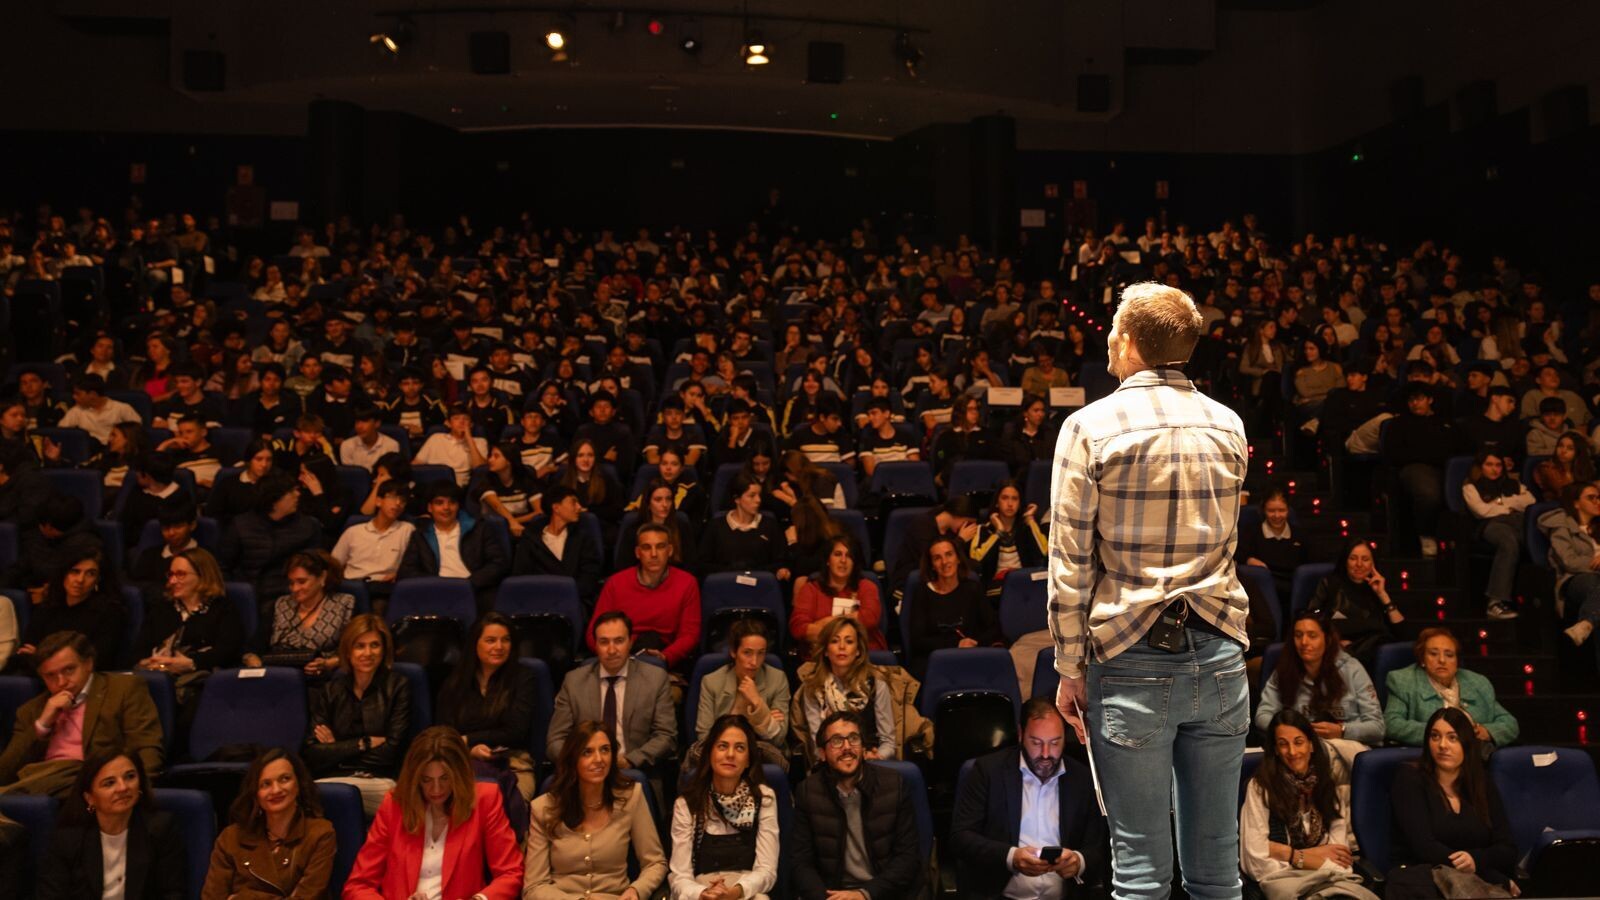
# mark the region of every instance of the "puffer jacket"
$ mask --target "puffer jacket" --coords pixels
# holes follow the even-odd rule
[[[1556,597],[1560,597],[1564,585],[1576,575],[1593,573],[1590,566],[1597,550],[1597,541],[1564,509],[1557,508],[1545,513],[1539,517],[1536,524],[1549,539],[1551,544],[1548,556],[1549,565],[1556,570]]]
[[[863,889],[875,900],[902,900],[921,896],[928,863],[920,858],[913,802],[906,782],[894,770],[864,762],[857,789],[862,795],[861,820],[864,840],[873,878]],[[795,824],[792,842],[796,863],[794,872],[795,894],[807,900],[824,900],[830,890],[842,890],[846,818],[831,770],[820,767],[795,788]]]

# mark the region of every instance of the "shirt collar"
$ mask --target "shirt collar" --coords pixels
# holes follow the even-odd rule
[[[1286,522],[1281,536],[1273,533],[1267,523],[1263,521],[1261,527],[1263,537],[1268,540],[1293,540],[1292,526]]]
[[[87,699],[94,680],[94,674],[91,673],[84,686],[74,698],[73,705],[74,707],[82,705]]]
[[[162,558],[169,559],[174,555],[169,546],[163,543],[162,550]],[[196,539],[192,538],[181,552],[185,552],[198,548],[198,543]]]
[[[1158,386],[1165,386],[1190,390],[1194,389],[1191,380],[1177,366],[1160,366],[1142,370],[1123,381],[1117,389],[1119,391],[1135,388]]]

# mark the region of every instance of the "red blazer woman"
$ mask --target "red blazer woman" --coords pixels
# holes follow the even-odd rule
[[[514,833],[502,808],[502,798],[497,785],[476,782],[473,815],[460,825],[452,825],[446,835],[442,874],[443,898],[471,898],[478,894],[489,900],[517,900],[522,892],[523,862]],[[382,802],[345,885],[342,900],[406,900],[415,893],[423,854],[423,834],[410,834],[403,831],[401,809],[392,792]]]

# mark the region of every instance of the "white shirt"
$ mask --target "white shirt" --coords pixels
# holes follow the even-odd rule
[[[415,896],[419,895],[427,900],[442,900],[442,871],[448,827],[435,839],[434,819],[430,807],[425,812],[423,837],[424,841],[423,855],[420,863]]]
[[[624,756],[626,752],[626,743],[623,725],[624,718],[626,685],[629,668],[633,663],[629,659],[617,674],[615,685],[617,732],[615,736],[616,746],[614,756]],[[611,675],[597,662],[596,671],[599,682],[600,710],[603,719],[607,683],[607,678]]]
[[[694,821],[685,799],[680,797],[675,801],[671,823],[672,851],[670,862],[669,888],[671,900],[698,900],[712,878],[721,874],[725,884],[741,886],[743,897],[754,897],[771,891],[777,880],[777,867],[779,852],[779,837],[777,800],[772,788],[762,785],[761,790],[761,807],[757,825],[756,856],[753,871],[694,874]],[[735,834],[736,830],[718,817],[710,816],[704,823],[705,834],[713,835]]]
[[[379,458],[388,453],[400,453],[400,447],[397,441],[390,436],[379,433],[375,442],[369,448],[360,437],[353,437],[340,444],[340,460],[343,465],[360,466],[369,472],[373,471]]]
[[[564,549],[571,529],[570,525],[557,534],[553,534],[546,528],[541,530],[541,537],[545,545],[557,560],[564,560]]]
[[[136,423],[142,421],[138,413],[129,404],[108,398],[98,410],[91,410],[80,405],[73,405],[63,416],[58,426],[64,428],[78,428],[83,430],[101,444],[108,444],[113,426],[122,423]]]
[[[122,833],[114,835],[101,832],[100,837],[102,854],[103,884],[102,900],[124,900],[126,884],[125,872],[128,831],[124,829]]]
[[[455,470],[458,486],[466,487],[471,468],[471,456],[464,444],[448,433],[436,433],[428,438],[414,460],[415,464],[445,465]],[[481,454],[486,458],[488,453],[488,445],[484,438],[473,438]]]
[[[379,531],[373,520],[348,527],[341,535],[331,554],[345,566],[345,577],[355,580],[362,580],[380,576],[395,576],[406,546],[416,526],[404,521],[393,522],[387,530]]]
[[[440,560],[439,577],[460,578],[470,578],[471,572],[464,564],[460,552],[461,527],[458,521],[457,526],[447,531],[435,528]]]
[[[1061,845],[1060,832],[1059,781],[1065,770],[1060,764],[1048,780],[1041,782],[1019,753],[1018,764],[1021,771],[1021,815],[1018,834],[1019,846],[1039,848]],[[1063,895],[1064,881],[1052,872],[1039,876],[1026,876],[1016,872],[1013,866],[1013,876],[1009,882],[1003,896],[1007,898],[1027,898],[1031,900],[1057,900]],[[1080,852],[1068,849],[1078,857],[1080,875],[1074,880],[1080,883],[1084,861]],[[1007,855],[1007,866],[1012,867],[1015,848]]]

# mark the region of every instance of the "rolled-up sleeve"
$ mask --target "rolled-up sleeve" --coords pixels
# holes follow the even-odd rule
[[[1094,556],[1098,490],[1094,475],[1093,442],[1071,419],[1064,425],[1057,442],[1056,461],[1052,476],[1048,600],[1049,624],[1056,651],[1056,670],[1063,676],[1075,678],[1084,676],[1088,636],[1087,613],[1091,603],[1097,572]]]

